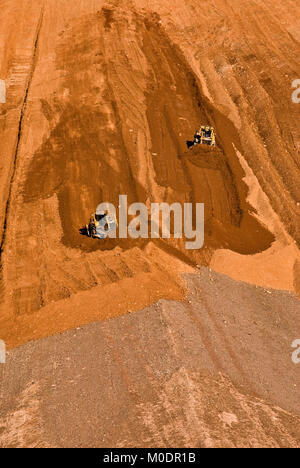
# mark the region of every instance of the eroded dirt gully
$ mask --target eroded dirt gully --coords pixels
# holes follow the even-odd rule
[[[5,143],[1,151],[2,178],[1,205],[2,248],[1,255],[1,336],[10,347],[89,322],[137,310],[161,298],[180,299],[184,298],[184,283],[179,273],[194,271],[195,265],[209,265],[212,260],[217,271],[225,270],[237,279],[256,281],[263,285],[295,291],[298,251],[294,241],[299,241],[299,139],[296,115],[289,93],[291,81],[297,71],[299,45],[291,16],[269,2],[242,2],[229,6],[226,1],[207,2],[211,7],[194,16],[195,3],[175,1],[171,12],[155,0],[150,6],[143,2],[132,4],[75,1],[71,11],[66,2],[36,2],[34,8],[23,0],[13,13],[6,3],[7,24],[1,26],[5,47],[3,71],[8,78],[8,104],[1,109],[1,129]],[[205,249],[188,253],[180,241],[147,242],[129,241],[101,243],[81,236],[79,231],[99,202],[104,200],[117,204],[118,194],[128,194],[128,202],[205,202]],[[197,149],[187,152],[186,140],[192,137],[200,122],[213,125],[217,133],[217,150]],[[11,33],[16,15],[22,16],[15,44]],[[257,198],[250,204],[249,193],[252,180],[259,188]],[[242,263],[245,255],[255,257],[255,275],[253,264]],[[254,179],[247,180],[247,163],[253,172]],[[274,257],[283,270],[274,272]],[[270,219],[279,215],[275,229]],[[259,14],[261,7],[269,23]],[[245,17],[251,26],[245,28]]]

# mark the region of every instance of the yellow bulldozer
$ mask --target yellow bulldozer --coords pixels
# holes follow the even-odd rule
[[[114,232],[118,224],[116,219],[113,215],[108,214],[103,210],[102,205],[99,205],[96,210],[95,214],[92,214],[88,225],[86,225],[86,234],[90,237],[94,238],[105,239],[110,233]]]
[[[196,146],[197,145],[201,144],[211,146],[216,146],[216,139],[214,127],[202,125],[199,130],[195,133],[193,142],[188,142],[188,147]]]

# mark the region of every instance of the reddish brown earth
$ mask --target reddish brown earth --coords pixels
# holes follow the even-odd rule
[[[296,0],[281,1],[173,0],[172,6],[160,0],[122,2],[74,0],[71,8],[67,0],[17,0],[1,3],[0,79],[7,81],[7,104],[0,104],[0,336],[11,350],[8,363],[2,368],[1,442],[3,446],[75,445],[152,446],[160,445],[241,446],[250,445],[299,446],[299,367],[291,363],[291,343],[299,337],[300,237],[299,105],[293,104],[291,82],[299,77],[300,27]],[[100,201],[117,202],[119,194],[128,194],[128,202],[201,202],[205,204],[205,246],[200,251],[187,251],[182,240],[96,242],[79,233]],[[74,354],[74,367],[86,362],[87,376],[79,372],[76,384],[92,396],[88,408],[72,390],[67,363],[46,379],[47,359],[54,353],[59,363],[67,351]],[[214,125],[217,136],[217,149],[197,148],[187,151],[186,144],[200,123]],[[89,411],[91,422],[84,430],[62,437],[64,420],[74,425],[85,410]],[[140,355],[142,370],[138,366],[132,340],[142,340],[149,335],[147,365]],[[57,421],[51,417],[52,391],[58,380],[63,387]],[[221,289],[212,290],[201,284],[201,275],[210,275],[208,266],[219,273],[214,280]],[[158,317],[162,298],[167,317],[174,313],[179,323],[168,328]],[[112,350],[113,359],[108,358],[106,346],[112,346],[112,339],[122,342],[121,352],[128,352],[128,359],[119,359],[119,351]],[[127,422],[123,408],[135,408],[139,423]],[[246,356],[258,345],[259,353],[251,371]],[[157,346],[156,333],[159,329],[162,343],[170,340],[168,352]],[[99,412],[93,410],[97,405],[98,385],[105,389]],[[217,349],[211,341],[209,327],[221,337]],[[24,369],[23,352],[31,361],[32,376]],[[219,412],[215,407],[218,391],[225,401]],[[63,398],[70,393],[74,396],[67,411]],[[235,324],[230,333],[222,331],[227,320]],[[74,337],[71,330],[92,323]],[[103,414],[109,415],[114,406],[113,420],[104,422]],[[172,333],[180,333],[179,344],[172,340]],[[201,336],[203,353],[194,345]],[[106,326],[110,331],[105,343],[102,334]],[[185,318],[189,314],[199,314],[187,324]],[[188,307],[192,287],[194,305]],[[243,360],[239,354],[240,346],[246,352]],[[127,321],[134,329],[128,336]],[[100,329],[100,345],[94,337]],[[229,319],[223,309],[223,300],[228,309]],[[100,370],[94,375],[91,362]],[[150,382],[149,396],[144,374]],[[72,405],[80,408],[76,418]],[[170,363],[174,352],[177,365]],[[202,306],[209,318],[198,311]],[[25,426],[17,422],[24,417]],[[160,359],[165,361],[159,372]]]

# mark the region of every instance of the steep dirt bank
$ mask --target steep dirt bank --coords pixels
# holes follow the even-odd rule
[[[299,20],[296,13],[297,6],[294,0],[284,3],[279,1],[227,2],[220,0],[205,3],[195,16],[195,2],[187,1],[184,6],[177,0],[170,11],[158,0],[152,5],[160,14],[168,34],[181,48],[201,82],[206,95],[214,105],[232,120],[238,130],[242,148],[241,155],[246,164],[245,172],[253,171],[256,181],[254,185],[258,187],[251,203],[258,211],[260,218],[275,233],[278,241],[264,255],[244,258],[223,249],[213,257],[212,266],[236,278],[267,286],[299,291],[299,250],[294,241],[299,242],[299,160],[300,136],[298,120],[299,107],[291,102],[291,83],[299,74]],[[274,226],[274,211],[284,223],[280,228]],[[253,192],[253,184],[248,177],[249,187]]]
[[[299,368],[291,361],[292,342],[299,337],[300,255],[300,225],[299,106],[292,103],[292,81],[300,77],[299,60],[300,42],[297,0],[173,0],[172,4],[161,0],[112,1],[88,0],[43,0],[16,0],[1,2],[0,45],[0,79],[6,81],[7,104],[0,104],[0,334],[9,349],[7,365],[0,365],[0,447],[88,446],[137,447],[300,446]],[[94,241],[79,233],[98,203],[105,200],[118,205],[118,194],[126,194],[131,202],[200,202],[205,204],[205,245],[200,251],[187,251],[182,240]],[[216,127],[217,147],[187,149],[186,144],[200,123]]]
[[[123,282],[130,299],[121,305],[118,314],[142,307],[161,297],[178,299],[184,297],[183,284],[178,275],[198,264],[208,265],[215,250],[226,249],[240,255],[253,255],[269,249],[276,236],[270,227],[264,228],[254,215],[257,207],[249,204],[249,189],[244,180],[246,174],[238,153],[248,162],[264,192],[292,238],[280,246],[282,250],[299,237],[298,229],[299,169],[296,155],[298,150],[296,113],[285,85],[297,71],[296,57],[299,47],[293,34],[295,25],[289,12],[275,20],[269,4],[241,2],[238,7],[226,7],[226,2],[219,0],[203,14],[192,15],[192,3],[176,1],[170,12],[157,2],[150,5],[132,3],[123,8],[122,2],[110,3],[77,1],[70,10],[65,2],[36,2],[34,7],[22,0],[14,12],[4,5],[7,22],[1,26],[6,47],[1,71],[8,84],[8,103],[1,108],[1,122],[4,141],[1,176],[5,181],[1,195],[2,236],[1,259],[1,333],[15,344],[32,337],[44,336],[49,312],[59,331],[82,322],[81,313],[55,320],[56,304],[70,300],[76,305],[76,295],[86,293],[85,320],[115,316],[116,309],[107,303],[104,309],[91,307],[94,287],[105,298],[123,289]],[[117,204],[118,194],[128,194],[128,201],[205,202],[206,232],[205,248],[198,252],[188,253],[180,241],[159,242],[154,246],[156,255],[148,255],[152,248],[147,242],[131,241],[98,243],[82,236],[79,231],[99,201],[106,200]],[[187,152],[186,140],[191,138],[200,121],[216,127],[218,149],[210,152],[199,149]],[[261,263],[259,284],[294,290],[298,284],[296,262],[298,252],[296,246],[285,271],[291,280],[270,282]],[[243,257],[234,277],[252,281],[253,275]],[[11,34],[16,15],[22,18],[14,41]],[[31,323],[32,335],[26,330],[23,337],[18,322]],[[244,19],[255,8],[256,13],[245,28]],[[147,290],[141,303],[137,283]],[[277,42],[273,43],[276,21],[280,22]],[[231,274],[230,270],[219,262],[216,268]],[[262,7],[264,15],[257,16]],[[272,69],[272,77],[265,76]],[[227,263],[235,263],[231,256]],[[22,46],[23,35],[27,42]]]
[[[54,5],[45,2],[36,7],[33,17],[24,17],[27,27],[36,18],[36,31],[32,38],[32,49],[18,126],[11,128],[17,139],[3,231],[1,260],[4,282],[2,324],[4,336],[12,335],[12,325],[17,317],[34,314],[55,302],[68,299],[80,292],[102,287],[104,296],[111,293],[110,284],[121,285],[125,280],[129,298],[134,296],[138,280],[156,296],[178,298],[179,273],[197,264],[208,264],[214,249],[227,248],[241,254],[254,254],[269,248],[274,238],[251,214],[251,208],[247,201],[248,188],[243,181],[244,173],[234,148],[242,149],[238,129],[204,94],[202,84],[178,46],[174,44],[161,24],[159,16],[133,9],[126,11],[119,7],[93,9],[75,17],[68,12],[53,24]],[[206,234],[205,249],[188,254],[182,241],[159,242],[156,247],[179,260],[182,265],[171,275],[157,257],[147,257],[146,242],[127,241],[99,243],[81,236],[79,230],[85,223],[98,202],[105,200],[117,204],[118,194],[128,194],[128,202],[205,202]],[[187,153],[185,140],[191,137],[200,122],[213,124],[217,132],[218,150],[209,152],[199,149]],[[128,300],[127,310],[135,303],[145,307],[153,297],[150,293],[145,303]],[[37,318],[32,318],[33,330],[44,327]],[[113,311],[105,310],[98,318],[114,315]],[[57,330],[66,328],[57,321]],[[8,87],[9,102],[14,98]],[[93,297],[87,298],[87,311]],[[166,264],[178,264],[170,258]],[[19,8],[27,8],[24,1]],[[77,322],[71,317],[70,324]]]

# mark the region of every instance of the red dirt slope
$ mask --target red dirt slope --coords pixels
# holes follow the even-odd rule
[[[118,313],[144,306],[161,297],[183,298],[182,283],[177,274],[197,264],[207,265],[216,249],[228,249],[242,255],[253,255],[268,249],[275,237],[271,229],[267,230],[253,215],[257,207],[250,207],[244,169],[239,154],[250,164],[273,208],[281,217],[287,231],[298,241],[298,185],[299,169],[295,157],[297,144],[292,104],[286,92],[278,101],[277,80],[283,88],[283,71],[275,65],[289,46],[285,59],[287,76],[291,78],[296,70],[297,43],[292,33],[293,23],[278,29],[286,42],[273,46],[274,18],[267,6],[262,7],[269,20],[269,40],[261,29],[258,42],[258,20],[255,15],[247,28],[243,28],[244,9],[252,13],[254,6],[244,1],[236,8],[225,8],[225,1],[217,1],[206,17],[192,15],[191,5],[175,2],[171,14],[155,1],[151,10],[133,4],[124,10],[121,3],[102,6],[78,1],[71,11],[65,2],[36,2],[34,7],[24,0],[12,11],[7,3],[2,9],[7,21],[1,26],[6,50],[1,74],[8,79],[7,104],[0,108],[3,140],[2,154],[1,265],[1,333],[11,346],[29,339],[31,334],[21,332],[28,320],[32,325],[32,338],[51,333],[82,323],[84,313],[87,321],[116,315],[108,304],[96,314],[80,310],[77,317],[56,319],[49,325],[48,308],[54,311],[60,303],[97,287],[106,298],[125,286],[130,300],[121,306]],[[169,260],[160,262],[161,254],[150,256],[146,242],[130,241],[98,243],[81,236],[79,231],[99,201],[106,200],[116,203],[118,194],[127,193],[129,201],[205,202],[206,211],[206,234],[205,249],[187,254],[182,241],[158,242],[155,248],[166,252]],[[192,136],[200,121],[216,127],[218,150],[208,154],[200,149],[187,153],[185,141]],[[290,254],[288,286],[283,279],[282,288],[295,289],[293,267],[299,254],[296,247]],[[142,284],[150,293],[140,301],[136,301],[136,284]],[[242,257],[239,276],[245,279],[253,277]],[[280,287],[282,282],[264,279],[264,269],[259,284]],[[269,60],[273,60],[272,83],[262,76],[271,69]],[[12,37],[16,16],[23,19]],[[292,241],[286,240],[276,250],[282,251]],[[214,267],[223,272],[222,264],[214,258]],[[283,122],[284,113],[289,122],[289,135]],[[236,41],[240,34],[243,38],[239,50]],[[213,42],[214,27],[218,27],[217,39]],[[86,294],[87,310],[92,298]],[[202,32],[199,40],[197,31],[200,26]],[[13,337],[14,323],[18,334]],[[174,265],[172,270],[165,264]]]

